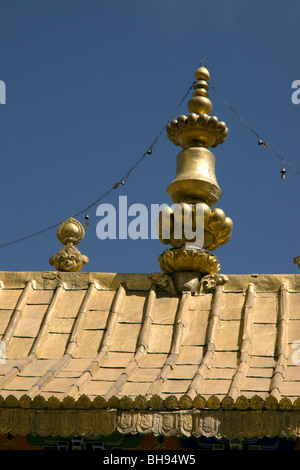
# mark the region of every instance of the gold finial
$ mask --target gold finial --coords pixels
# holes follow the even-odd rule
[[[87,256],[81,254],[79,250],[73,245],[76,245],[82,241],[85,235],[84,229],[80,222],[71,217],[60,225],[57,231],[57,237],[64,246],[57,254],[52,256],[49,261],[50,265],[55,267],[57,271],[72,272],[80,271],[85,264],[88,264],[89,260]]]
[[[163,212],[161,212],[159,223],[159,238],[163,244],[170,244],[172,248],[164,252],[159,256],[158,263],[163,273],[172,274],[178,290],[187,289],[188,285],[182,282],[188,280],[194,290],[194,278],[206,275],[217,275],[220,269],[218,258],[209,252],[228,242],[231,237],[233,223],[231,219],[227,217],[222,209],[211,207],[217,203],[223,193],[218,184],[215,172],[215,157],[209,148],[217,146],[225,142],[228,132],[226,124],[215,116],[208,115],[212,109],[212,104],[209,99],[208,90],[209,71],[204,67],[199,67],[194,74],[195,80],[193,96],[187,104],[189,115],[181,115],[169,123],[166,130],[168,138],[173,144],[182,148],[177,157],[176,173],[174,178],[167,188],[167,193],[172,201],[181,208],[181,219],[177,220],[175,210],[169,208],[170,230],[165,233]],[[202,247],[194,245],[190,249],[191,241],[185,238],[185,230],[181,231],[182,235],[178,237],[177,224],[183,229],[190,225],[195,231],[196,221],[196,209],[201,205],[203,210],[203,227],[204,233]]]
[[[208,97],[209,96],[207,92],[209,88],[208,83],[207,83],[210,77],[209,71],[204,67],[199,67],[196,71],[194,75],[196,82],[194,85],[194,89],[193,98],[189,101],[187,106],[190,113],[200,114],[203,113],[209,114],[212,109],[212,104]]]

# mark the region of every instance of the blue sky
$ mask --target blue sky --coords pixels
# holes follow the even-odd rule
[[[299,136],[300,106],[292,103],[292,81],[300,80],[299,57],[300,32],[299,27],[300,6],[298,1],[291,0],[286,4],[278,0],[250,1],[233,0],[206,2],[198,0],[59,0],[2,0],[0,8],[0,79],[6,83],[6,104],[0,106],[1,137],[1,225],[0,244],[8,243],[58,223],[82,210],[113,186],[149,147],[194,80],[194,73],[202,60],[206,60],[212,84],[273,149],[299,170],[300,166]],[[216,173],[223,195],[217,204],[235,222],[230,242],[216,251],[224,274],[271,273],[300,273],[292,259],[300,254],[299,174],[288,168],[285,182],[279,177],[282,164],[268,149],[258,146],[256,138],[211,89],[212,115],[226,122],[229,132],[226,142],[213,150],[216,160]],[[157,256],[167,248],[157,240],[99,240],[96,235],[97,222],[96,204],[89,213],[90,223],[84,240],[78,247],[91,261],[82,271],[158,273]],[[128,204],[141,203],[150,208],[151,204],[171,203],[165,191],[175,175],[178,150],[163,133],[155,145],[151,156],[145,158],[130,176],[125,184],[112,192],[101,202],[113,204],[117,209],[119,196],[127,196]],[[0,269],[4,271],[37,271],[52,270],[47,260],[61,248],[54,229],[39,236],[0,249]],[[187,113],[187,99],[174,117]],[[78,219],[84,223],[84,213]]]

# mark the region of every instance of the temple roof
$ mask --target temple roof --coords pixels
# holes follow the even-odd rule
[[[130,397],[159,395],[164,399],[171,395],[179,397],[185,394],[193,398],[198,395],[208,398],[213,395],[221,400],[228,395],[235,400],[242,395],[248,398],[258,394],[264,401],[270,394],[279,399],[286,397],[293,401],[299,396],[300,370],[294,344],[300,337],[300,275],[231,275],[223,286],[218,286],[211,292],[193,295],[187,292],[179,295],[166,292],[146,274],[59,273],[55,272],[31,273],[13,273],[5,272],[1,274],[2,287],[0,293],[1,337],[5,350],[5,359],[0,368],[1,397],[13,394],[17,399],[26,394],[32,399],[38,395],[45,397],[55,396],[60,400],[67,396],[78,398],[82,394],[92,399],[102,395],[107,401],[112,397]]]
[[[83,434],[90,435],[109,434],[117,430],[123,433],[135,432],[168,435],[201,435],[240,439],[263,435],[272,436],[277,435],[294,437],[299,435],[300,403],[299,394],[300,372],[297,340],[300,336],[300,275],[230,275],[224,285],[210,286],[199,294],[173,294],[161,275],[153,274],[73,273],[71,272],[0,272],[1,345],[4,350],[0,368],[0,431],[23,434],[58,435]]]

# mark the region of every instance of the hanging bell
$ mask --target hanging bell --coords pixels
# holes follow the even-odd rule
[[[286,171],[284,167],[282,167],[281,172],[281,178],[284,180],[285,179]]]
[[[85,216],[85,219],[84,226],[87,227],[89,226],[89,217],[88,212]]]

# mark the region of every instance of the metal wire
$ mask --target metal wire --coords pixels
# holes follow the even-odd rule
[[[151,144],[141,157],[130,167],[122,178],[110,188],[100,195],[98,198],[83,209],[72,215],[75,218],[87,212],[94,206],[109,195],[113,190],[117,188],[119,184],[124,184],[131,174],[135,169],[145,158],[147,156],[152,153],[153,148],[165,130],[170,121],[171,120],[190,92],[195,82],[193,82],[189,87],[183,97],[178,104],[166,123],[162,128],[155,138]],[[64,221],[61,221],[29,235],[21,237],[15,240],[5,243],[0,244],[0,249],[8,246],[22,242],[45,233],[58,227]]]
[[[266,142],[261,137],[248,123],[230,104],[213,85],[210,82],[209,86],[221,100],[239,119],[257,138],[258,140],[258,144],[262,145],[267,148],[278,158],[287,166],[295,172],[300,175],[300,171],[292,165],[284,158],[278,153]]]
[[[162,128],[146,151],[141,156],[127,171],[122,178],[109,189],[103,193],[98,198],[83,209],[73,215],[74,218],[79,216],[89,211],[94,206],[109,195],[119,184],[124,184],[135,169],[148,155],[152,153],[153,148],[165,130],[167,126],[190,92],[195,82],[193,82],[188,89],[178,104],[166,123]],[[209,86],[221,100],[258,139],[258,143],[267,148],[287,166],[295,172],[300,175],[300,171],[292,165],[283,157],[278,153],[268,144],[264,140],[232,106],[216,88],[210,83]],[[29,235],[21,237],[15,240],[5,243],[0,244],[0,249],[33,238],[58,227],[63,221],[57,223]]]

